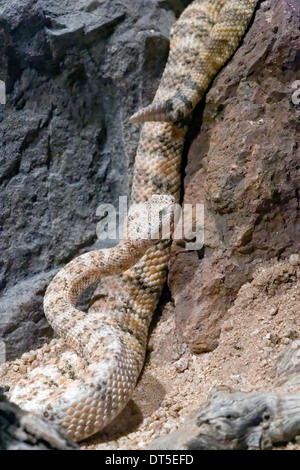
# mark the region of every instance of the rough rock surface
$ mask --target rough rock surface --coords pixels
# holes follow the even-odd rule
[[[8,104],[0,106],[0,252],[0,338],[5,341],[8,360],[23,352],[41,345],[52,334],[43,314],[42,300],[46,285],[60,267],[82,252],[98,247],[96,233],[96,209],[100,203],[113,203],[118,207],[118,197],[129,194],[130,178],[140,128],[129,125],[128,118],[137,108],[150,101],[154,93],[168,53],[168,34],[175,17],[190,1],[184,0],[119,1],[115,0],[0,0],[0,79],[6,82]]]
[[[299,107],[292,103],[293,88],[292,84],[300,78],[300,35],[299,31],[300,19],[299,1],[295,0],[261,1],[252,26],[245,38],[242,46],[216,79],[207,97],[202,119],[201,131],[189,150],[184,183],[184,203],[203,203],[205,207],[205,247],[197,252],[186,252],[179,246],[175,246],[170,269],[169,284],[175,303],[177,325],[184,339],[194,352],[210,351],[217,346],[221,324],[240,287],[251,279],[256,260],[283,259],[300,250],[300,212],[299,208],[300,154],[299,146],[300,138]],[[197,117],[201,114],[201,109],[196,110]]]

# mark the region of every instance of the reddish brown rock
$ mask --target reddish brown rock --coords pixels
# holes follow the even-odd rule
[[[257,259],[285,258],[300,251],[300,220],[299,201],[300,179],[300,157],[299,146],[300,108],[292,99],[294,82],[300,79],[300,6],[298,0],[261,1],[253,23],[239,50],[216,79],[206,99],[201,131],[190,147],[186,170],[184,203],[205,203],[205,248],[198,252],[188,252],[175,245],[170,266],[169,284],[175,301],[177,325],[183,338],[194,352],[208,351],[217,347],[221,324],[241,285],[250,280]]]

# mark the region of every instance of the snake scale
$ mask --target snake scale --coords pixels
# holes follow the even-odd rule
[[[38,350],[25,353],[19,360],[3,365],[2,377],[12,368],[22,374],[17,384],[10,393],[10,399],[30,411],[40,413],[64,429],[70,437],[77,441],[83,440],[101,430],[117,416],[129,400],[143,366],[149,325],[166,279],[166,272],[170,254],[171,239],[161,240],[150,241],[132,240],[124,241],[114,248],[89,252],[75,259],[59,272],[49,286],[45,296],[44,307],[48,321],[60,338]],[[132,122],[143,123],[135,163],[132,188],[131,203],[146,203],[154,194],[172,196],[177,203],[180,197],[181,159],[186,131],[186,119],[203,96],[215,75],[237,49],[255,9],[258,0],[194,0],[184,11],[172,28],[169,57],[156,94],[151,105],[138,112],[131,118]],[[100,313],[91,312],[86,314],[76,309],[76,302],[85,288],[103,276],[118,274],[118,304]]]

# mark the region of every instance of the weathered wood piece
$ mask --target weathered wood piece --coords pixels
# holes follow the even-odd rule
[[[74,450],[78,448],[76,444],[72,442],[69,438],[60,432],[57,428],[53,426],[47,421],[33,414],[24,411],[14,404],[6,400],[3,389],[0,389],[0,450]]]

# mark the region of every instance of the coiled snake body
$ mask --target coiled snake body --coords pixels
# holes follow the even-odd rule
[[[121,243],[116,248],[91,252],[77,258],[67,265],[52,281],[46,293],[44,304],[46,316],[55,331],[63,339],[54,341],[35,353],[26,354],[17,362],[20,371],[24,370],[27,374],[11,393],[10,398],[26,409],[42,414],[66,430],[70,437],[79,441],[99,431],[117,416],[129,400],[143,365],[147,341],[148,328],[165,280],[170,251],[170,239],[150,241],[133,240]],[[185,10],[172,29],[169,58],[153,103],[132,117],[132,122],[144,122],[136,157],[131,198],[131,203],[146,203],[154,194],[171,196],[179,202],[181,158],[186,129],[182,123],[201,99],[215,75],[237,48],[253,14],[257,0],[194,0]],[[105,312],[84,314],[75,308],[76,302],[83,290],[102,276],[121,273],[119,281],[119,303]],[[60,352],[67,344],[69,349],[67,354]]]

